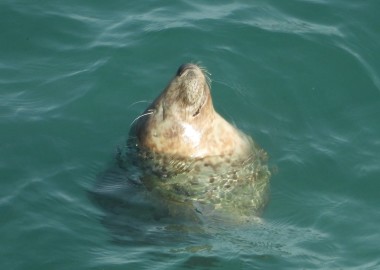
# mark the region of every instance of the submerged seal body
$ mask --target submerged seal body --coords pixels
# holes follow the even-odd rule
[[[203,69],[194,64],[185,64],[180,66],[176,74],[165,89],[133,124],[128,141],[126,157],[142,170],[138,177],[148,190],[169,202],[188,205],[199,213],[204,212],[209,209],[242,215],[257,214],[266,203],[270,174],[265,162],[266,153],[256,145],[251,138],[229,123],[215,111],[212,101],[208,79]]]

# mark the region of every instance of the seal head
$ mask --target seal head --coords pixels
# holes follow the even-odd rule
[[[130,160],[141,170],[140,179],[147,189],[167,201],[189,205],[189,209],[193,209],[198,204],[196,212],[200,213],[204,211],[199,209],[199,205],[207,205],[204,209],[221,209],[239,216],[258,212],[266,203],[269,179],[270,174],[265,162],[266,154],[251,138],[229,123],[215,111],[211,97],[209,80],[203,69],[194,64],[185,64],[180,66],[175,75],[163,91],[145,111],[142,115],[135,120],[130,132],[126,156],[126,160]]]
[[[174,77],[162,93],[148,108],[137,122],[134,128],[138,143],[140,147],[147,149],[156,153],[172,155],[184,158],[201,158],[211,156],[235,156],[244,154],[248,154],[251,144],[251,139],[242,133],[222,118],[214,109],[211,96],[209,82],[202,69],[196,65],[192,64],[185,64],[180,66]]]

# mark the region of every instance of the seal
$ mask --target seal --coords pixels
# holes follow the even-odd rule
[[[168,202],[187,205],[197,213],[203,215],[216,210],[220,212],[247,216],[259,213],[267,201],[270,173],[266,164],[266,153],[247,135],[228,122],[214,110],[210,89],[210,82],[206,70],[192,63],[181,65],[172,79],[164,90],[140,116],[133,122],[127,143],[126,155],[120,154],[121,160],[127,160],[140,170],[137,177],[149,191]]]

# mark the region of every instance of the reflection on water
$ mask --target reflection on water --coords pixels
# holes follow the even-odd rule
[[[142,184],[129,179],[126,171],[115,166],[99,176],[96,186],[89,193],[91,200],[103,210],[104,214],[101,218],[101,222],[110,232],[112,236],[112,242],[122,245],[127,245],[134,246],[138,245],[161,246],[163,242],[167,247],[188,243],[186,249],[192,250],[208,248],[206,242],[208,235],[198,220],[190,220],[181,216],[172,216],[166,205],[157,200],[155,200]],[[194,246],[194,242],[203,244],[198,244]]]

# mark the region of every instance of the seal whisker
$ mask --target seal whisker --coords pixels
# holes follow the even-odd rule
[[[212,81],[210,77],[208,77],[212,75],[209,73],[207,74],[205,74],[206,82],[209,88],[211,89],[211,85]]]
[[[201,66],[200,68],[202,72],[208,75],[209,76],[213,75],[207,70],[207,68]]]
[[[146,111],[148,112],[141,115],[134,119],[130,125],[130,127],[139,119],[145,116],[147,116],[153,114],[153,110],[149,109],[151,110]]]
[[[137,101],[129,105],[128,108],[130,108],[135,105],[141,103],[151,103],[151,101],[147,100],[140,100],[142,101]]]
[[[204,67],[200,66],[200,68],[206,79],[206,82],[209,88],[211,89],[211,76],[212,74]]]

